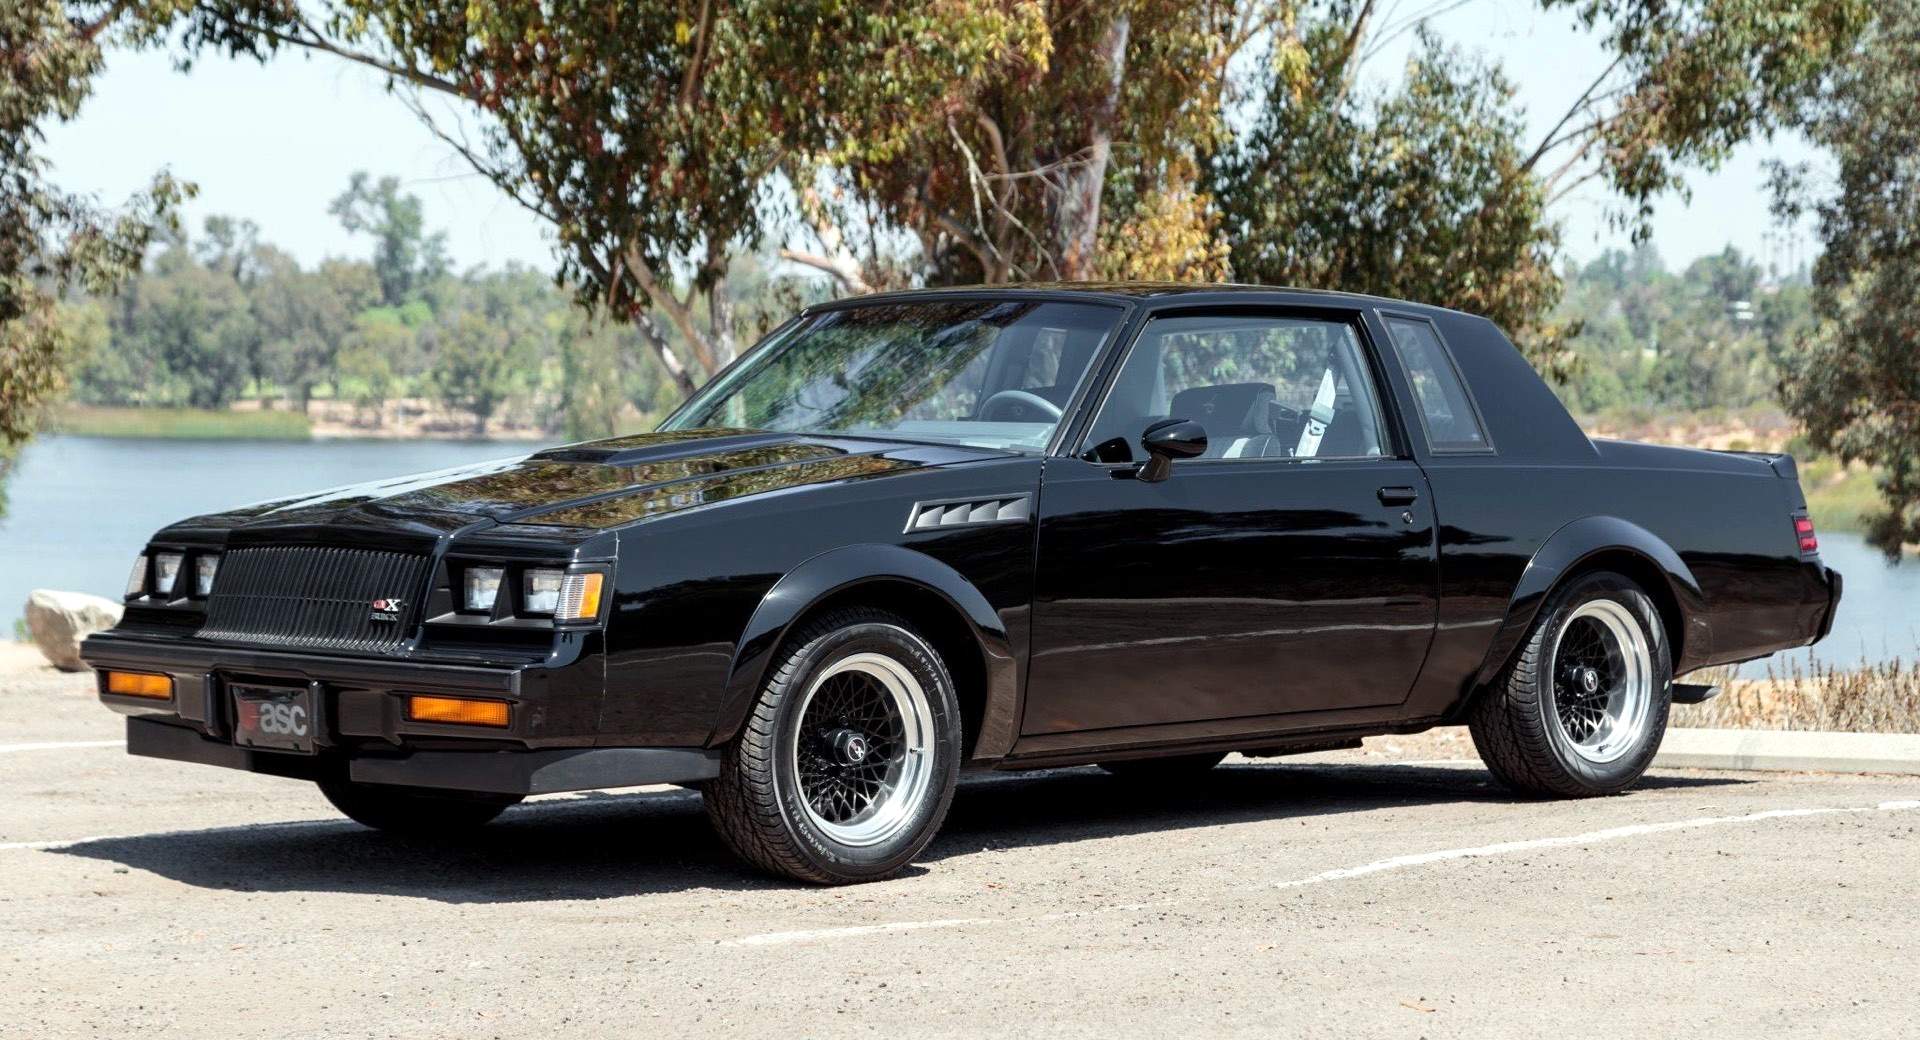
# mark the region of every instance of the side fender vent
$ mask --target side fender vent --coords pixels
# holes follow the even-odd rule
[[[1031,496],[1027,494],[917,503],[911,508],[905,531],[909,533],[948,529],[972,525],[1011,522],[1027,522],[1031,517]]]

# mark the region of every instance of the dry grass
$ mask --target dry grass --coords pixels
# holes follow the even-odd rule
[[[1721,684],[1724,693],[1703,705],[1675,705],[1671,725],[1684,727],[1896,733],[1920,733],[1920,666],[1896,659],[1882,664],[1865,664],[1853,669],[1842,669],[1817,661],[1805,667],[1793,662],[1781,667],[1770,665],[1765,679],[1728,679],[1729,669],[1715,669],[1688,677],[1689,681]]]

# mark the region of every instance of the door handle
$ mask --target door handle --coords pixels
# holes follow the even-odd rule
[[[1382,505],[1391,506],[1402,506],[1411,504],[1417,500],[1418,493],[1416,488],[1408,486],[1391,486],[1378,489],[1377,496]]]

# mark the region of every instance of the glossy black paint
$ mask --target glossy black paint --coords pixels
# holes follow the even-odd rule
[[[938,295],[1088,299],[1123,309],[1126,323],[1073,394],[1049,451],[1036,455],[889,440],[720,429],[659,433],[560,447],[517,459],[210,514],[159,531],[152,546],[206,550],[290,542],[411,548],[435,558],[425,600],[449,601],[459,560],[606,568],[610,578],[604,626],[576,629],[424,621],[396,654],[369,658],[304,655],[199,639],[195,601],[134,601],[120,627],[87,641],[93,664],[174,673],[182,694],[167,707],[102,695],[114,708],[224,741],[223,683],[236,678],[319,683],[328,753],[403,763],[408,753],[451,749],[720,748],[734,735],[785,634],[809,615],[845,603],[880,604],[899,613],[940,647],[964,696],[971,759],[1008,768],[1200,748],[1296,749],[1449,720],[1501,669],[1554,585],[1586,567],[1619,569],[1646,587],[1666,615],[1679,672],[1812,642],[1829,626],[1839,578],[1798,550],[1789,516],[1806,505],[1789,459],[1590,441],[1495,327],[1468,315],[1369,297],[1250,288],[1080,285],[934,292]],[[1196,422],[1166,424],[1158,449],[1166,479],[1134,462],[1099,462],[1082,440],[1127,343],[1156,315],[1269,313],[1324,315],[1360,329],[1382,397],[1389,456],[1369,459],[1190,458],[1206,431]],[[1495,451],[1451,454],[1430,451],[1382,315],[1410,315],[1433,323],[1470,391]],[[510,701],[514,724],[500,732],[404,721],[395,707],[405,691],[466,692]],[[1024,520],[914,529],[916,504],[1025,497],[1032,507]]]

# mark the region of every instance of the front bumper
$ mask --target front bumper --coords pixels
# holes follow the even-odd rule
[[[702,781],[718,775],[718,752],[698,747],[595,747],[602,680],[598,656],[560,655],[538,662],[473,662],[358,657],[221,646],[108,632],[88,638],[81,655],[94,669],[162,673],[173,679],[173,696],[165,700],[110,693],[101,682],[100,701],[128,718],[129,753],[305,779],[342,775],[361,782],[518,794]],[[236,746],[230,686],[235,683],[307,687],[314,715],[314,755]],[[414,693],[506,702],[510,707],[509,726],[494,727],[408,719],[404,703]]]
[[[358,782],[523,795],[665,783],[693,783],[715,778],[719,772],[719,753],[695,748],[561,748],[523,751],[501,750],[414,751],[404,755],[302,755],[245,748],[205,736],[189,727],[151,718],[136,717],[127,719],[127,747],[130,754],[203,764],[298,779],[319,780],[324,771],[345,769],[346,778]]]

